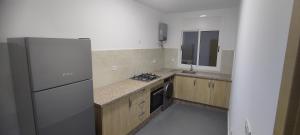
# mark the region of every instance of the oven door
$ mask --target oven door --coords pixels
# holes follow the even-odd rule
[[[163,104],[164,88],[163,87],[159,88],[159,89],[152,92],[151,93],[150,109],[150,113],[154,112],[156,110]]]

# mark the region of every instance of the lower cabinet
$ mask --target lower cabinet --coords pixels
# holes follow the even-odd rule
[[[230,82],[220,81],[214,80],[212,83],[211,88],[212,86],[211,91],[210,100],[209,104],[215,106],[220,107],[227,108],[229,107],[229,103],[230,95],[231,84]]]
[[[228,108],[229,104],[230,95],[231,83],[226,81],[220,81],[216,80],[204,79],[188,77],[180,76],[176,76],[175,79],[174,97],[176,98],[194,102],[199,103],[206,104],[223,108]]]
[[[103,131],[99,130],[98,135],[124,135],[124,133],[128,133],[130,131],[129,124],[130,120],[128,116],[130,115],[129,113],[130,111],[128,99],[130,99],[127,97],[123,97],[125,98],[120,99],[102,107],[102,114],[100,114],[102,118],[102,124],[98,126],[103,126],[101,127],[96,127],[102,129],[102,130]]]
[[[191,101],[195,101],[194,100],[195,87],[196,79],[192,78],[176,76],[175,79],[174,86],[175,84],[174,97],[177,98]]]
[[[123,97],[106,105],[100,107],[100,106],[96,107],[96,112],[97,118],[96,122],[97,128],[97,135],[125,135],[129,133],[144,121],[150,116],[150,89],[147,88],[145,89],[137,92],[125,97]]]
[[[97,135],[125,135],[129,133],[137,127],[147,119],[150,115],[150,98],[151,88],[158,84],[154,84],[154,85],[119,99],[103,106],[96,105],[96,117]],[[214,80],[202,79],[189,77],[177,76],[176,75],[174,85],[174,97],[180,99],[215,106],[224,108],[228,108],[228,104],[230,96],[230,90],[231,84],[230,82]],[[158,83],[163,83],[162,81]]]
[[[206,104],[210,104],[211,98],[211,90],[209,86],[210,82],[211,82],[210,80],[202,79],[196,79],[194,96],[193,100],[196,102]]]
[[[138,92],[136,94],[132,94],[129,98],[129,111],[130,117],[129,115],[130,120],[129,123],[129,127],[131,130],[135,128],[148,118],[150,115],[150,90],[146,89],[145,89]]]

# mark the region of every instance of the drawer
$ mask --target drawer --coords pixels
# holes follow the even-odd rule
[[[137,92],[132,94],[130,97],[133,105],[137,105],[143,102],[145,102],[145,101],[147,94],[146,89],[142,89],[144,90],[141,90]]]

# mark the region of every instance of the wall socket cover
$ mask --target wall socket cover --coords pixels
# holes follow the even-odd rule
[[[246,119],[245,124],[245,135],[252,135],[252,131],[250,123],[248,119]]]
[[[111,70],[112,68],[112,71],[116,71],[118,67],[116,66],[112,66]]]

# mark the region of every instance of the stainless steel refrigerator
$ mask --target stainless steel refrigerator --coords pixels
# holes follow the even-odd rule
[[[95,135],[95,127],[93,101],[93,94],[91,52],[91,44],[89,39],[67,39],[45,38],[9,38],[8,41],[10,57],[17,109],[21,135]]]

